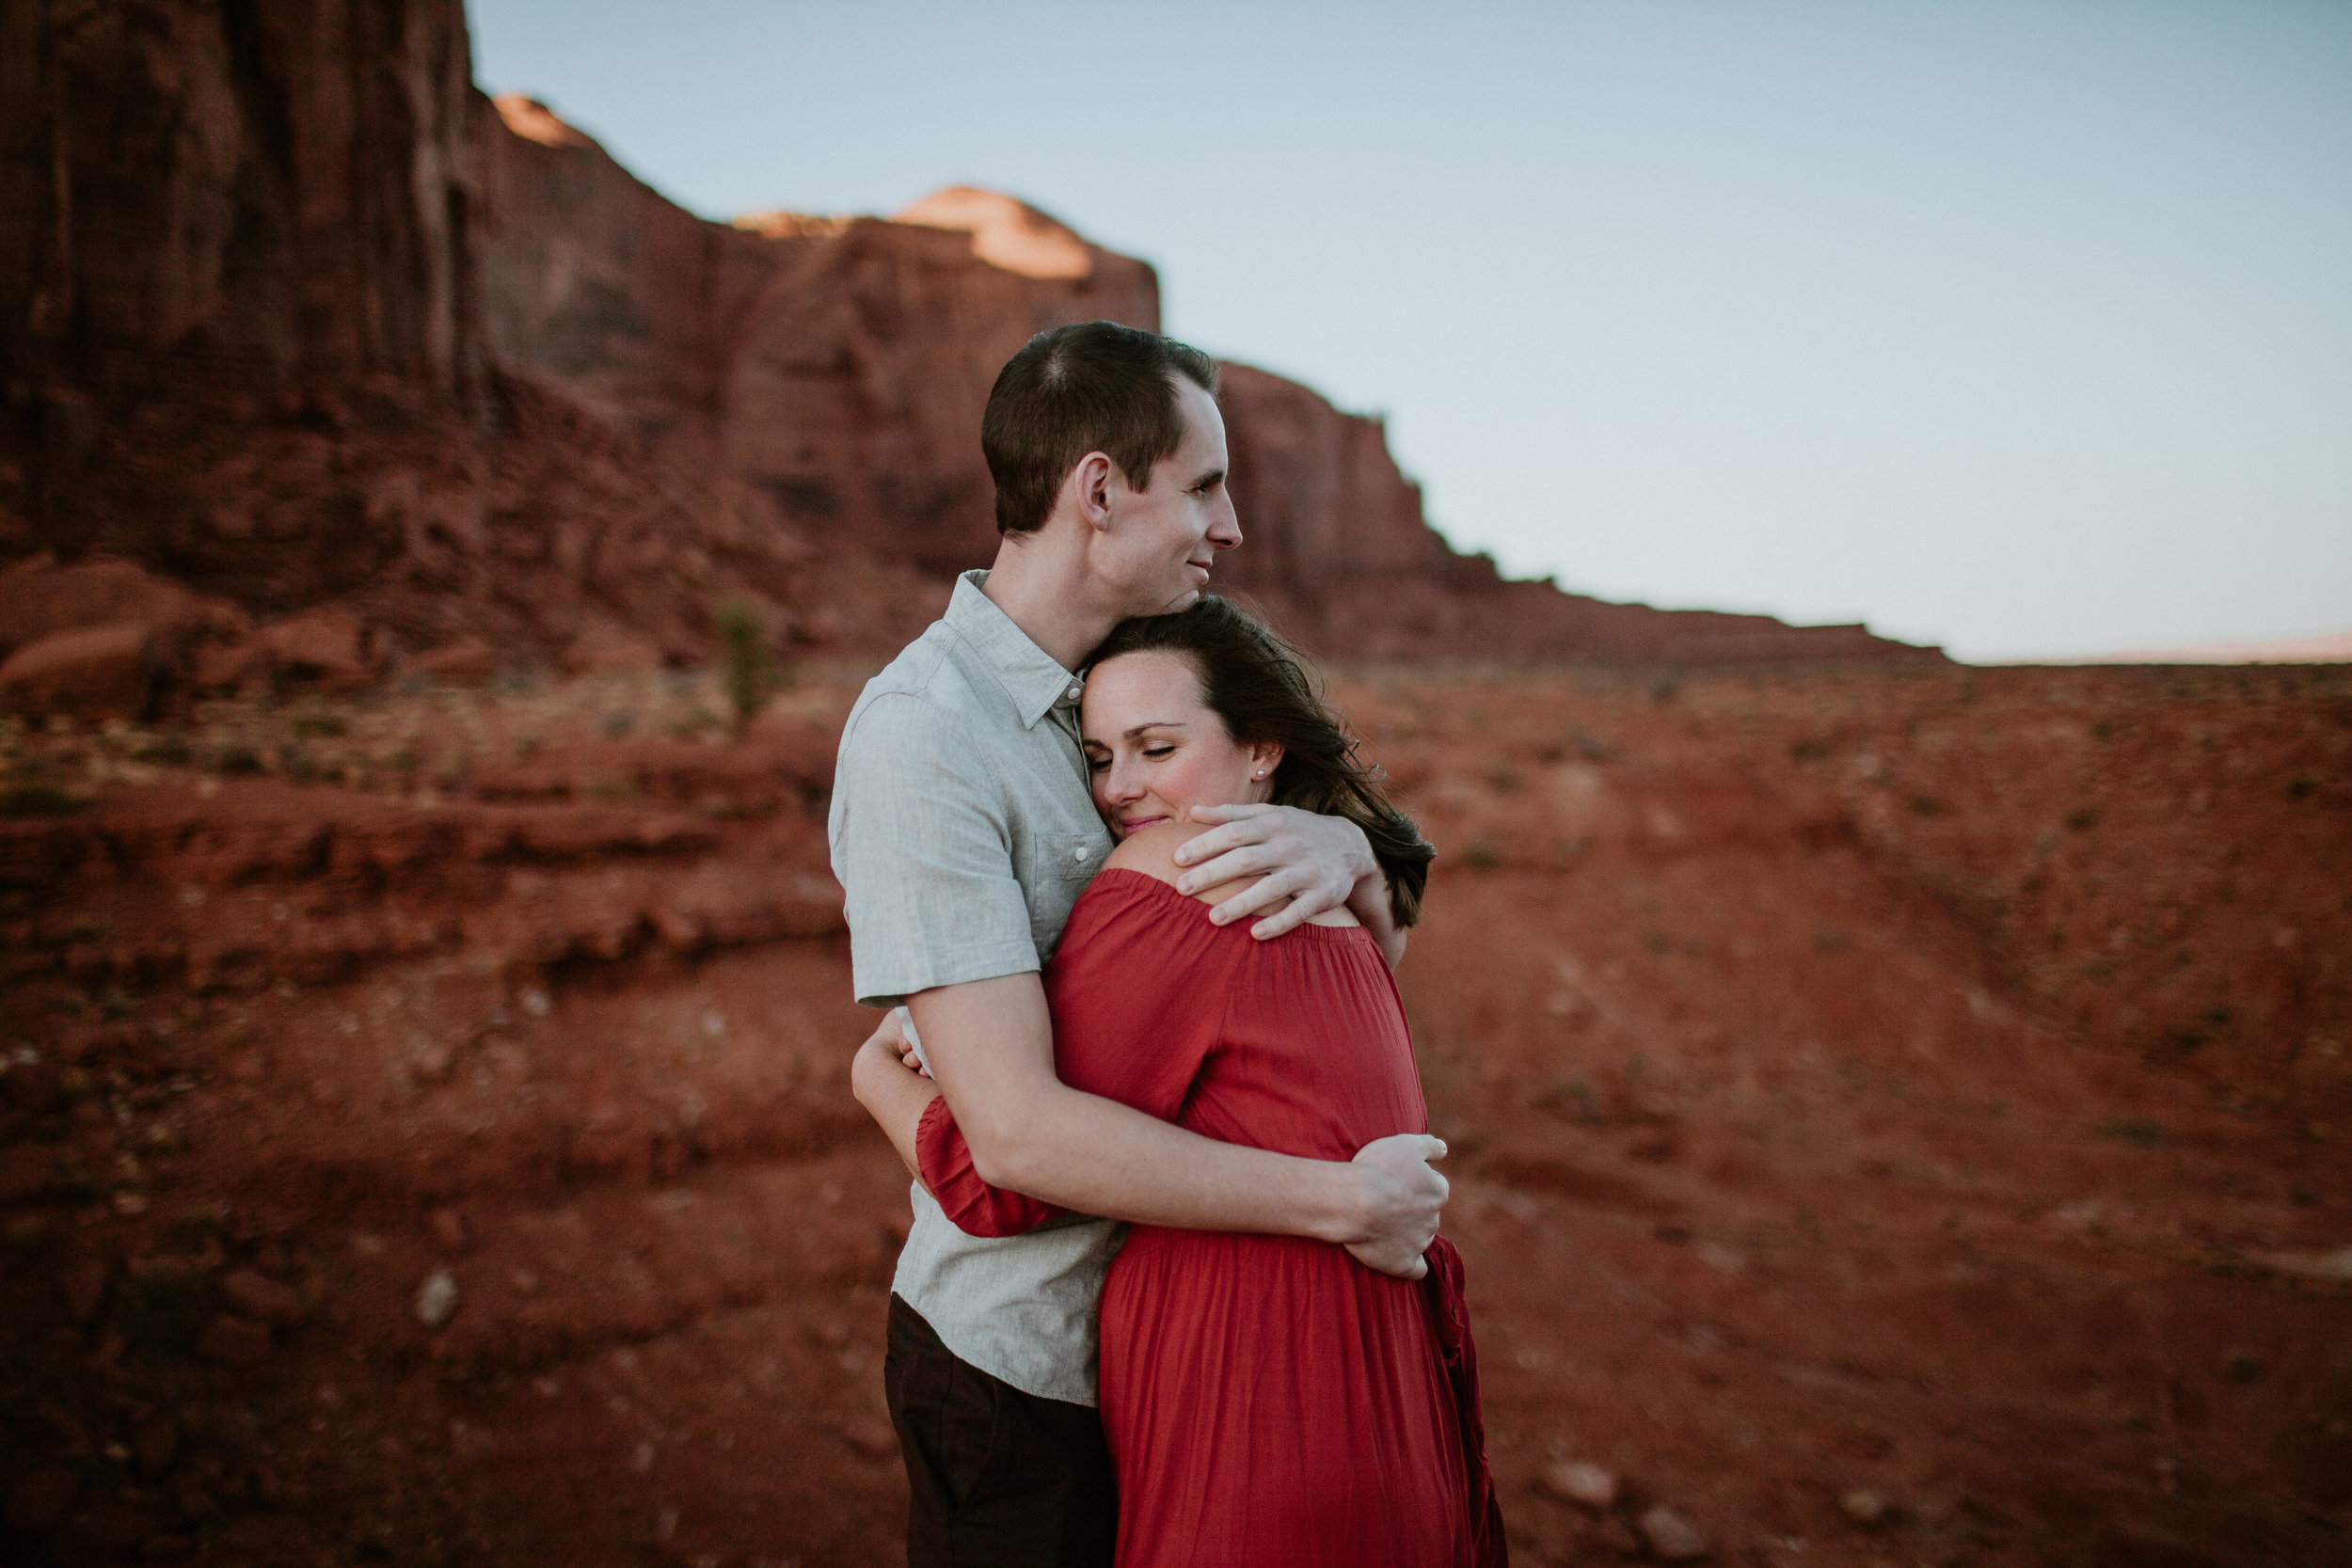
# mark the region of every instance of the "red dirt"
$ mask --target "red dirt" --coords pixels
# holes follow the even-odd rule
[[[2343,1249],[2352,1243],[2352,671],[2101,670],[1651,676],[1369,668],[1337,687],[1444,853],[1403,976],[1438,1128],[1450,1138],[1499,1478],[1520,1560],[1571,1563],[1639,1549],[1632,1521],[1661,1503],[1697,1526],[1721,1560],[1789,1564],[2352,1562],[2352,1375]],[[868,1016],[852,1006],[820,825],[832,736],[855,685],[811,670],[741,743],[720,743],[707,679],[644,673],[541,688],[203,706],[183,730],[11,735],[0,851],[8,993],[0,1181],[10,1265],[0,1284],[0,1503],[22,1560],[854,1563],[894,1562],[900,1481],[878,1385],[882,1303],[905,1208],[903,1179],[846,1093],[845,1062]],[[1609,1513],[1557,1500],[1544,1472],[1573,1459],[1625,1478]],[[438,1328],[419,1320],[419,1291],[446,1270],[456,1299]]]

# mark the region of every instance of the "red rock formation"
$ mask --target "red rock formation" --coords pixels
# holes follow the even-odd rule
[[[482,121],[487,222],[483,278],[491,344],[504,364],[569,393],[691,467],[718,469],[768,496],[785,515],[832,540],[852,542],[936,573],[984,562],[993,546],[993,494],[977,438],[979,412],[999,367],[1033,333],[1053,325],[1104,317],[1157,327],[1157,281],[1148,264],[1093,247],[1044,214],[990,192],[943,191],[891,222],[761,214],[727,226],[698,220],[644,185],[589,139],[532,100],[507,96]]]
[[[458,0],[367,7],[342,0],[218,1],[75,12],[18,7],[0,21],[0,321],[17,423],[0,458],[0,554],[117,555],[272,620],[331,602],[382,631],[380,668],[468,637],[520,658],[708,657],[715,605],[747,597],[793,642],[883,653],[932,612],[948,571],[984,562],[995,546],[990,483],[975,437],[988,389],[1004,360],[1040,328],[1101,316],[1157,327],[1156,276],[1006,196],[957,187],[885,221],[761,214],[727,226],[698,219],[654,192],[539,103],[473,94]],[[1249,544],[1231,576],[1311,646],[1333,654],[1695,661],[1918,656],[1853,628],[1791,629],[1763,618],[1669,615],[1502,581],[1486,558],[1457,556],[1429,529],[1375,422],[1342,414],[1304,387],[1233,366],[1225,401]]]
[[[1420,489],[1398,470],[1378,420],[1343,413],[1308,388],[1245,366],[1227,365],[1221,397],[1246,545],[1220,562],[1220,578],[1263,606],[1299,640],[1327,654],[1350,657],[1546,659],[1703,664],[1851,659],[1943,660],[1940,653],[1873,637],[1861,626],[1793,627],[1766,616],[1656,610],[1559,592],[1550,582],[1507,581],[1486,555],[1458,555],[1424,521]]]
[[[562,388],[697,467],[712,467],[758,489],[813,531],[940,573],[984,562],[995,547],[991,487],[975,435],[996,369],[1034,331],[1100,316],[1157,329],[1157,281],[1148,265],[1089,245],[1059,222],[1003,195],[960,187],[937,193],[885,222],[761,214],[727,229],[694,219],[659,196],[536,101],[509,96],[485,124],[487,324],[501,360]],[[1793,628],[1766,617],[1659,612],[1502,580],[1489,559],[1458,555],[1424,522],[1420,493],[1397,469],[1377,421],[1344,414],[1305,387],[1236,364],[1226,368],[1224,406],[1248,546],[1228,560],[1224,575],[1309,644],[1332,655],[1705,662],[1939,656],[1871,637],[1861,626]]]
[[[467,398],[480,378],[479,339],[472,325],[470,60],[462,0],[151,3],[103,6],[12,5],[0,14],[0,356],[10,368],[10,400],[67,407],[77,395],[147,393],[193,382],[267,396],[368,376],[453,401]]]

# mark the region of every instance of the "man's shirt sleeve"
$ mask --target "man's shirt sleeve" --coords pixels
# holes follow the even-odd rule
[[[1000,792],[958,717],[914,696],[890,692],[869,703],[844,736],[836,768],[832,847],[834,870],[846,892],[855,993],[864,1005],[888,1007],[919,990],[1040,969],[1026,897],[1014,872],[1009,831]]]

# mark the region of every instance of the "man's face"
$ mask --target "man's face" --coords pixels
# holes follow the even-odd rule
[[[1114,464],[1107,484],[1113,504],[1111,526],[1094,543],[1094,566],[1120,596],[1121,617],[1172,612],[1191,605],[1208,581],[1216,553],[1241,544],[1242,535],[1226,483],[1228,461],[1224,424],[1214,398],[1187,377],[1173,378],[1185,433],[1175,452],[1153,467],[1148,489],[1134,490]]]

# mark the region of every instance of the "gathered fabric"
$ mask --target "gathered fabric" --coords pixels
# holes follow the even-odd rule
[[[1507,1559],[1485,1448],[1461,1258],[1448,1242],[1433,1245],[1422,1282],[1373,1272],[1336,1245],[1296,1238],[1130,1226],[1102,1297],[1099,1394],[1120,1487],[1120,1568],[1490,1568]],[[1207,906],[1146,875],[1118,868],[1100,874],[1077,904],[1045,978],[1062,1081],[1226,1142],[1338,1161],[1382,1135],[1427,1131],[1427,1116],[1401,1001],[1375,941],[1360,927],[1306,925],[1268,942],[1209,921]],[[1015,1235],[1056,1215],[1052,1207],[981,1182],[944,1099],[928,1108],[917,1139],[923,1179],[950,1220],[975,1235]]]

